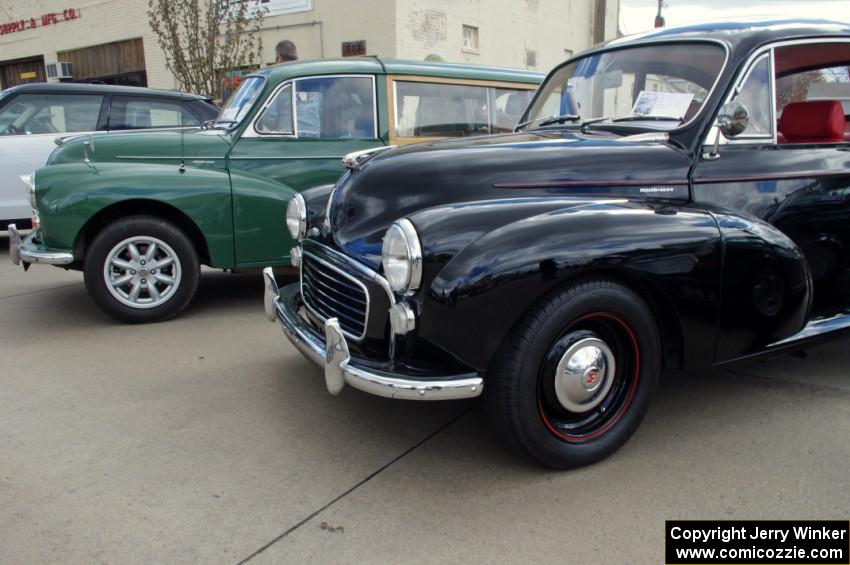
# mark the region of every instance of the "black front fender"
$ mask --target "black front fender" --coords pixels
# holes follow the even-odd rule
[[[684,206],[619,200],[585,202],[533,215],[525,214],[476,238],[446,262],[421,294],[419,334],[477,370],[486,370],[491,358],[510,330],[531,306],[556,287],[583,276],[602,276],[624,281],[660,307],[674,309],[666,317],[678,324],[683,341],[693,345],[692,356],[708,363],[713,359],[722,265],[721,235],[714,217],[705,211]],[[429,234],[423,233],[423,244],[428,248]]]
[[[307,211],[307,223],[308,227],[314,226],[324,218],[328,201],[335,186],[334,184],[326,184],[309,188],[301,192],[303,198],[304,198]]]

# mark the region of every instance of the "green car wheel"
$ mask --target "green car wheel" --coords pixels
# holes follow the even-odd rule
[[[132,216],[112,222],[95,237],[88,249],[84,266],[84,274],[87,291],[95,302],[107,315],[126,323],[145,323],[163,321],[175,316],[187,306],[196,292],[200,270],[198,254],[191,241],[179,228],[164,220],[150,216]]]

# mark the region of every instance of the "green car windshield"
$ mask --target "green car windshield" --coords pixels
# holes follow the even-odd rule
[[[232,127],[238,124],[248,113],[256,102],[260,95],[265,79],[254,76],[246,78],[235,92],[233,92],[221,109],[215,121],[216,126]]]
[[[653,45],[604,51],[574,60],[554,72],[541,87],[538,95],[530,107],[520,127],[535,127],[605,121],[610,124],[621,122],[641,122],[655,129],[670,129],[690,120],[698,112],[719,76],[725,61],[725,50],[719,45],[711,43],[684,42],[675,44]]]

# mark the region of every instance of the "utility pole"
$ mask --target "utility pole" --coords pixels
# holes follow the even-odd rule
[[[665,27],[665,20],[662,14],[662,10],[665,6],[664,0],[658,0],[658,10],[655,19],[654,27],[656,28]]]

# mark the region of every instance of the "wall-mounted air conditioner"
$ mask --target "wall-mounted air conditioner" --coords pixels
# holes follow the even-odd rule
[[[49,63],[45,65],[46,69],[46,75],[48,79],[69,79],[73,77],[73,65],[69,62],[57,62],[53,63]]]

